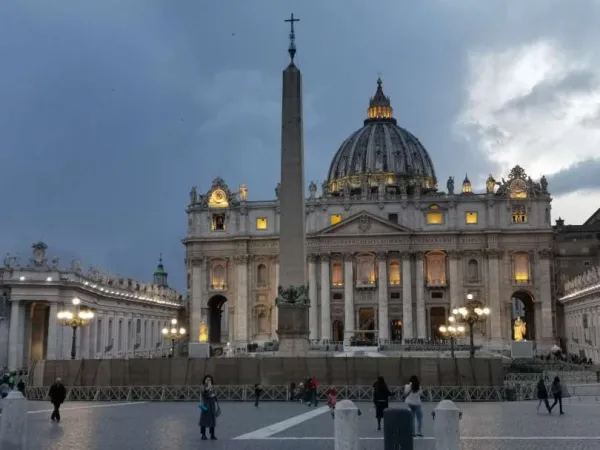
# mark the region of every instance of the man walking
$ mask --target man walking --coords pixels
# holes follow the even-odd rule
[[[50,387],[49,394],[50,400],[54,407],[51,417],[52,421],[60,422],[60,414],[59,410],[60,406],[64,401],[66,397],[66,389],[63,384],[60,378],[57,378],[54,384]]]

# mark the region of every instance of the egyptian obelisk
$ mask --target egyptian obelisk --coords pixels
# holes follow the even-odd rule
[[[292,14],[290,19],[286,20],[291,25],[289,53],[291,62],[283,72],[282,107],[281,174],[280,198],[279,278],[278,295],[276,301],[278,309],[278,321],[279,353],[283,356],[305,356],[308,351],[308,341],[309,331],[308,322],[310,301],[308,297],[308,291],[306,271],[306,243],[305,220],[303,127],[301,74],[294,62],[296,51],[295,42],[294,23],[298,21]]]

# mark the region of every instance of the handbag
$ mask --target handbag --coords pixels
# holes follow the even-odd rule
[[[205,411],[204,412],[208,410],[208,408],[205,404],[201,402],[200,404],[199,402],[199,409],[201,409],[201,411]]]

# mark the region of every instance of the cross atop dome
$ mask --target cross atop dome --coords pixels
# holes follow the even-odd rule
[[[367,117],[367,121],[388,120],[396,121],[393,118],[393,109],[391,106],[390,98],[385,96],[383,90],[381,77],[378,77],[377,82],[377,87],[375,95],[370,99]]]

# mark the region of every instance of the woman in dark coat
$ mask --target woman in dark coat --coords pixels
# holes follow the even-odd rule
[[[210,433],[210,439],[215,440],[217,439],[215,435],[216,419],[220,414],[220,409],[214,389],[214,382],[212,376],[206,375],[203,381],[203,387],[201,395],[202,399],[200,406],[201,411],[199,424],[201,433],[201,440],[207,440],[206,432],[206,428],[208,428]]]
[[[389,398],[393,395],[389,389],[383,377],[379,376],[376,381],[373,385],[373,400],[375,407],[377,423],[377,429],[381,431],[381,422],[383,415],[384,410],[388,408],[389,404],[388,405]]]
[[[537,411],[539,414],[539,409],[543,401],[549,413],[551,412],[551,410],[548,399],[548,394],[544,379],[542,377],[538,382],[537,387],[536,385],[537,393],[537,397],[539,401],[537,407]]]
[[[557,375],[553,381],[551,388],[551,390],[554,400],[553,404],[550,407],[550,413],[554,407],[558,402],[560,410],[560,414],[562,415],[564,414],[562,406],[562,386],[560,382],[560,379]]]

